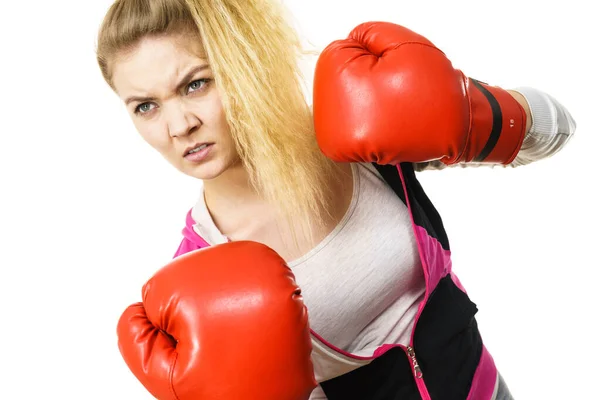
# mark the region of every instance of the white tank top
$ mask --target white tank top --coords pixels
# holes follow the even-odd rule
[[[372,165],[353,163],[352,167],[354,187],[350,206],[336,228],[315,247],[302,257],[288,263],[294,273],[308,309],[310,326],[320,336],[334,346],[355,355],[371,356],[377,347],[385,343],[409,344],[412,324],[425,291],[425,283],[408,209],[383,179]],[[220,233],[209,214],[203,196],[192,211],[196,232],[211,244],[225,243],[227,239]],[[326,398],[318,387],[311,396],[311,400]],[[330,376],[316,376],[322,381]]]
[[[408,209],[371,164],[353,164],[354,187],[351,203],[343,218],[334,230],[314,248],[302,257],[289,263],[303,294],[309,313],[311,328],[324,339],[338,348],[353,354],[370,356],[376,347],[384,343],[397,343],[408,344],[413,320],[425,290],[425,284]]]

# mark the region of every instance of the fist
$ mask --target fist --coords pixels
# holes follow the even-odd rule
[[[510,163],[520,148],[525,132],[526,118],[524,110],[507,91],[468,78],[459,70],[455,69],[447,56],[425,37],[399,25],[382,22],[371,22],[358,25],[346,39],[333,42],[320,55],[315,71],[313,109],[317,140],[323,153],[335,161],[370,162],[385,164],[439,160],[447,164],[472,161],[495,163]]]
[[[142,292],[143,301],[127,308],[119,320],[117,329],[119,350],[131,371],[152,395],[161,400],[171,399],[186,400],[241,399],[306,400],[316,385],[311,360],[311,345],[307,311],[291,270],[276,252],[261,244],[247,241],[229,243],[195,251],[178,257],[156,273],[144,286]]]

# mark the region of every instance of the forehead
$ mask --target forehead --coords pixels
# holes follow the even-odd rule
[[[200,64],[205,64],[206,62],[201,42],[196,35],[178,35],[144,37],[132,48],[118,54],[113,64],[113,83],[117,92],[121,96],[125,96],[137,91],[148,92],[165,88],[175,83],[190,67]]]

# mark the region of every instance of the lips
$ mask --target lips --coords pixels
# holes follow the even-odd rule
[[[188,147],[185,151],[183,155],[184,157],[190,154],[192,154],[201,150],[205,148],[211,144],[212,143],[197,143],[192,146]]]

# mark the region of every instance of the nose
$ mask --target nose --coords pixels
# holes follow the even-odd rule
[[[202,124],[200,119],[182,103],[178,103],[170,106],[166,113],[168,130],[170,137],[178,137],[187,135],[194,131]]]

